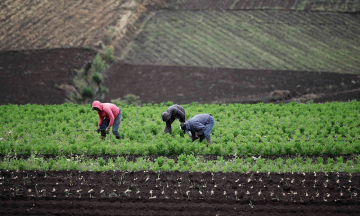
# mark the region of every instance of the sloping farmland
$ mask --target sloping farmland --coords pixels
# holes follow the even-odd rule
[[[359,73],[360,63],[360,14],[323,13],[272,11],[222,11],[218,10],[198,11],[173,11],[165,10],[159,12],[145,23],[141,33],[135,39],[123,56],[127,61],[134,64],[174,65],[234,68],[247,69],[298,70],[305,71],[321,71],[347,73]]]
[[[360,2],[357,0],[176,0],[178,1],[167,0],[169,3],[167,8],[179,9],[184,10],[205,10],[209,9],[222,10],[249,10],[260,9],[293,10],[300,11],[298,10],[313,11],[322,11],[345,12],[356,12],[360,11]]]
[[[67,47],[77,47],[81,46],[92,47],[100,47],[103,45],[112,45],[114,41],[118,41],[125,38],[134,23],[145,9],[136,0],[78,1],[60,1],[26,0],[1,0],[0,5],[0,50],[14,50]]]

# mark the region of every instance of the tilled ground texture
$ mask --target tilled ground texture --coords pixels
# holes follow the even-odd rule
[[[219,68],[146,65],[131,65],[118,63],[111,66],[106,73],[104,84],[110,91],[105,98],[105,102],[130,94],[138,95],[143,103],[157,103],[171,101],[181,104],[194,102],[207,103],[231,103],[288,102],[293,100],[306,101],[312,99],[316,102],[360,100],[360,75],[348,74],[325,73],[298,71],[255,70]],[[82,68],[87,63],[92,61],[97,52],[89,49],[72,48],[68,49],[33,50],[25,51],[8,51],[0,52],[0,104],[24,104],[28,103],[47,104],[60,104],[65,102],[66,95],[64,90],[70,91],[74,88],[71,84],[76,70]],[[276,95],[278,93],[286,93],[288,90],[290,94]],[[278,92],[274,90],[286,90]]]
[[[61,49],[18,51],[8,51],[0,52],[0,104],[24,104],[28,103],[45,104],[61,104],[65,102],[66,95],[64,90],[71,90],[75,87],[70,86],[76,70],[81,69],[87,62],[91,62],[97,53],[94,50],[78,48],[70,48],[68,49]]]
[[[265,214],[278,215],[302,215],[306,214],[317,215],[355,215],[360,211],[359,200],[359,190],[360,175],[345,173],[292,173],[279,174],[271,173],[225,173],[167,172],[149,172],[145,171],[133,172],[112,171],[106,172],[50,171],[9,171],[1,170],[0,175],[0,215],[19,215],[25,214],[48,215],[60,214],[83,215],[167,215],[171,214],[184,215],[261,215]]]
[[[284,71],[216,68],[169,66],[133,65],[127,65],[117,64],[111,66],[107,72],[107,77],[103,83],[109,88],[110,92],[106,97],[105,102],[119,97],[123,98],[126,94],[134,94],[139,96],[143,103],[156,103],[170,101],[177,103],[190,103],[196,101],[200,103],[245,103],[272,102],[307,101],[312,99],[316,102],[337,101],[360,100],[360,76],[349,74],[325,73],[298,71]],[[277,97],[277,93],[284,93],[288,91],[291,93]],[[287,90],[285,91],[274,91],[276,90]]]
[[[244,10],[265,9],[288,10],[322,11],[352,12],[360,11],[360,3],[356,0],[291,0],[181,0],[175,1],[167,0],[170,8],[175,8],[185,10],[204,10],[208,9],[219,10]]]
[[[139,7],[138,1],[130,0],[85,1],[44,1],[22,0],[2,0],[0,3],[0,24],[2,27],[0,30],[0,50],[9,50],[51,48],[82,46],[95,46],[100,48],[103,44],[108,45],[119,39],[123,39],[127,40],[125,36],[144,9]]]

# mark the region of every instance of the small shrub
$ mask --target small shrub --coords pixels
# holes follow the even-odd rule
[[[89,98],[93,97],[94,93],[93,89],[88,87],[83,87],[81,93],[82,97],[85,98]]]
[[[106,65],[105,61],[101,58],[100,54],[97,54],[93,61],[92,65],[94,69],[95,74],[96,73],[100,73],[104,71],[106,67]]]
[[[100,85],[103,81],[103,76],[100,74],[96,72],[92,75],[92,81],[93,81],[98,85]]]
[[[106,46],[104,49],[104,53],[103,54],[102,59],[108,62],[113,62],[115,60],[113,56],[114,54],[114,49],[115,48],[111,47]]]

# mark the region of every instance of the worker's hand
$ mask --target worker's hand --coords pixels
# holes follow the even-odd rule
[[[107,134],[110,134],[110,127],[108,127],[106,131]]]
[[[195,139],[198,139],[200,137],[197,135],[195,135]]]
[[[100,133],[100,126],[98,124],[96,132],[99,133]]]

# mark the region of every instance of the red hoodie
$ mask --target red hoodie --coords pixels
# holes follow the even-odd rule
[[[116,106],[116,105],[109,103],[101,103],[98,101],[94,101],[92,105],[92,107],[96,107],[100,109],[102,111],[97,111],[99,116],[99,121],[98,125],[101,125],[103,121],[103,118],[110,119],[109,127],[113,126],[114,120],[118,115],[119,113],[119,107]]]

